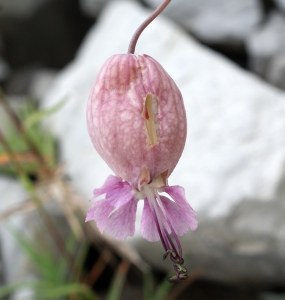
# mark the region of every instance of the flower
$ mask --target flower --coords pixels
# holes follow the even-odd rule
[[[196,214],[186,200],[183,187],[177,186],[168,186],[168,178],[175,167],[182,153],[186,138],[186,116],[182,96],[178,88],[172,79],[158,62],[148,55],[125,54],[115,55],[108,59],[100,70],[90,95],[87,108],[87,124],[90,137],[96,150],[117,176],[109,176],[102,187],[94,190],[93,200],[105,194],[103,199],[97,200],[89,210],[87,215],[86,222],[94,219],[101,234],[104,229],[120,241],[134,235],[137,201],[144,200],[144,206],[141,225],[141,233],[143,237],[152,242],[160,239],[165,250],[164,259],[169,255],[174,267],[175,275],[169,278],[169,282],[176,282],[187,278],[187,271],[183,266],[182,250],[178,237],[186,233],[189,229],[195,230],[197,226]],[[161,195],[166,193],[169,197]]]

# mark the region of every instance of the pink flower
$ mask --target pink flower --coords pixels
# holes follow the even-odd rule
[[[113,55],[106,61],[98,75],[90,95],[87,110],[87,121],[89,134],[96,150],[117,176],[109,176],[102,187],[94,190],[94,199],[105,194],[104,198],[95,202],[88,212],[86,221],[94,219],[101,234],[104,229],[120,241],[134,234],[137,203],[141,198],[144,202],[144,206],[141,225],[141,235],[149,241],[156,241],[160,239],[165,250],[164,259],[169,255],[173,263],[176,275],[170,278],[169,282],[176,282],[187,278],[187,271],[183,266],[182,250],[178,237],[186,233],[189,229],[195,230],[197,226],[196,214],[186,200],[183,187],[177,186],[168,186],[167,179],[175,167],[182,153],[186,138],[186,116],[182,96],[175,83],[158,62],[146,55],[129,54]],[[169,197],[161,195],[166,193]]]

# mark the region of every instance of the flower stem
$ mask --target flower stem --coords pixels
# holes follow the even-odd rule
[[[136,45],[139,37],[145,28],[162,12],[167,6],[171,1],[172,0],[164,0],[162,4],[143,22],[138,28],[134,34],[130,42],[128,50],[128,54],[134,54]]]

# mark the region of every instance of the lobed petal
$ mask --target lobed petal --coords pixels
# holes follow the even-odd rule
[[[130,201],[113,212],[109,218],[108,218],[106,226],[106,231],[119,240],[123,240],[129,236],[133,236],[135,231],[135,222],[137,205],[137,201],[133,198],[132,201]]]
[[[121,181],[115,188],[107,192],[106,196],[106,200],[113,206],[118,208],[124,205],[133,199],[134,193],[135,193],[132,187],[127,182],[123,182]]]
[[[192,231],[196,230],[198,226],[198,222],[196,218],[196,214],[192,207],[190,206],[185,197],[185,192],[183,187],[179,186],[166,186],[161,189],[172,197],[171,198],[176,202],[176,203],[179,207],[181,217],[184,216],[187,223]],[[164,198],[168,199],[165,197],[164,197]],[[169,198],[168,201],[170,201]],[[175,215],[174,218],[175,220]]]
[[[160,238],[157,228],[156,221],[155,223],[155,218],[154,214],[151,209],[149,203],[149,202],[146,197],[144,200],[144,205],[141,223],[141,227],[140,231],[142,236],[149,241],[152,242],[158,241]],[[159,206],[158,209],[160,209]]]
[[[177,204],[166,197],[162,196],[160,196],[161,201],[163,205],[166,214],[166,218],[171,224],[173,229],[177,235],[181,236],[183,235],[191,228],[190,225],[193,222],[185,212],[182,212],[180,208]]]
[[[107,221],[110,214],[114,209],[114,207],[109,204],[104,198],[103,200],[99,200],[95,202],[89,210],[88,210],[85,222],[92,220],[94,220],[101,234],[103,231]]]
[[[116,176],[111,175],[109,176],[108,176],[102,187],[98,189],[94,189],[93,194],[93,199],[98,197],[99,196],[103,194],[105,194],[110,191],[118,187],[118,186],[122,181]]]

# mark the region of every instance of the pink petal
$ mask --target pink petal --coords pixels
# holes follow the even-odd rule
[[[162,189],[168,194],[169,194],[179,207],[180,209],[180,216],[184,215],[185,216],[190,228],[192,231],[196,230],[198,226],[198,222],[196,218],[196,213],[186,200],[185,196],[185,192],[183,188],[179,186],[166,186]],[[164,197],[164,198],[168,199],[165,197]]]
[[[94,189],[93,194],[93,199],[96,198],[101,195],[106,193],[111,190],[112,190],[118,186],[122,181],[116,176],[111,175],[109,176],[108,176],[102,187],[98,189]]]
[[[190,228],[190,224],[192,223],[192,219],[189,219],[187,214],[181,211],[180,207],[177,204],[166,197],[162,196],[160,196],[162,203],[166,213],[166,217],[171,224],[176,234],[181,236],[185,234]]]
[[[105,226],[107,221],[110,214],[114,209],[114,207],[109,204],[104,198],[103,200],[99,200],[95,202],[89,210],[88,210],[85,222],[92,220],[94,220],[95,221],[98,228],[101,233],[103,232]]]
[[[106,231],[112,235],[117,239],[119,240],[123,240],[127,237],[129,236],[133,236],[135,231],[135,222],[137,205],[137,201],[133,199],[133,200],[122,206],[115,211],[114,212],[108,219],[106,226]]]
[[[141,227],[140,231],[142,236],[149,241],[154,242],[160,240],[160,238],[155,221],[154,216],[151,210],[149,203],[147,199],[144,199],[144,206],[141,223]]]
[[[130,201],[133,197],[134,193],[135,193],[131,186],[126,182],[120,182],[117,186],[117,187],[107,192],[106,196],[106,200],[113,206],[116,207],[120,207],[124,205]]]

